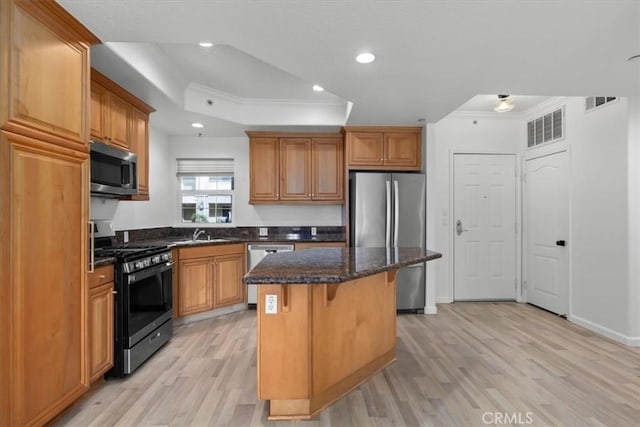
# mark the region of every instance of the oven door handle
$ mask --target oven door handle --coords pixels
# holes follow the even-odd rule
[[[169,262],[144,270],[138,272],[130,273],[126,274],[127,278],[127,283],[131,284],[141,280],[172,269],[172,267],[176,262]]]

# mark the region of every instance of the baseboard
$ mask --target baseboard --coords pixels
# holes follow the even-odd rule
[[[640,345],[640,337],[629,337],[606,327],[574,315],[569,315],[568,320],[576,324],[613,340],[628,346],[639,347]]]
[[[240,311],[247,310],[247,303],[241,303],[230,306],[228,306],[208,311],[201,313],[180,317],[173,320],[174,327],[204,320],[211,318],[220,316]]]
[[[437,306],[435,305],[431,306],[425,306],[424,313],[427,314],[431,315],[432,314],[437,314]]]
[[[436,297],[436,303],[439,304],[445,304],[452,303],[453,301],[451,298],[447,297]]]

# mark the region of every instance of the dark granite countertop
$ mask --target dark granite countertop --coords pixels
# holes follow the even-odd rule
[[[141,244],[141,243],[172,247],[188,247],[214,245],[234,244],[241,243],[265,243],[284,242],[288,243],[303,242],[307,243],[338,242],[345,242],[344,238],[340,239],[339,236],[333,237],[324,236],[320,238],[293,238],[285,236],[274,236],[264,239],[240,238],[234,238],[230,237],[192,240],[188,237],[170,237],[139,241],[133,242],[132,245]]]
[[[352,247],[350,248],[321,248],[290,252],[284,252],[268,255],[254,268],[243,277],[244,284],[305,284],[340,283],[394,269],[439,258],[443,255],[433,251],[411,247],[389,248],[378,248]]]
[[[99,267],[116,263],[116,258],[114,257],[95,257],[94,264],[95,267]]]

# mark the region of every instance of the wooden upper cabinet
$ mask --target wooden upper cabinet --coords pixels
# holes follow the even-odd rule
[[[339,202],[344,200],[344,181],[343,140],[339,136],[338,138],[314,138],[312,144],[312,169],[313,173],[312,186],[312,200],[337,201]]]
[[[92,139],[104,140],[108,130],[105,128],[108,91],[105,88],[95,83],[91,83],[90,96],[90,135]]]
[[[279,143],[278,138],[251,138],[250,143],[250,203],[257,202],[271,202],[279,200],[280,165],[279,152]]]
[[[394,133],[384,132],[384,146],[385,152],[384,157],[386,166],[395,166],[419,169],[421,165],[421,134],[417,133]]]
[[[368,166],[372,165],[381,166],[384,164],[384,139],[382,133],[355,132],[348,134],[349,166],[361,165]]]
[[[106,110],[108,116],[107,125],[107,133],[110,143],[125,149],[129,149],[130,141],[130,124],[132,117],[132,106],[127,102],[115,94],[111,93],[108,97],[108,106]]]
[[[2,129],[29,136],[69,148],[86,151],[89,137],[87,117],[89,94],[89,44],[99,40],[80,25],[74,26],[60,18],[65,12],[57,5],[35,2],[1,0],[0,5],[2,15],[0,45],[0,74],[6,75],[0,81],[2,96],[0,103],[0,125]]]
[[[422,148],[422,127],[344,127],[343,132],[346,136],[348,169],[353,169],[415,171],[421,170]]]
[[[284,201],[307,200],[311,200],[311,138],[280,138],[280,200]]]
[[[342,136],[338,134],[320,134],[261,132],[247,132],[250,138],[250,203],[312,203],[339,204],[344,202],[344,148]]]
[[[136,200],[149,200],[149,141],[148,122],[149,118],[148,114],[136,108],[133,107],[130,134],[131,132],[130,143],[130,150],[137,154],[138,182],[138,195],[131,197]]]
[[[90,129],[92,138],[137,154],[138,182],[138,194],[129,198],[133,200],[149,200],[149,114],[155,110],[96,70],[91,69],[91,94]]]

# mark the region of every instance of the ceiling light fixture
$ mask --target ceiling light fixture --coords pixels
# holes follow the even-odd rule
[[[314,84],[312,88],[313,90],[317,92],[321,92],[324,91],[324,88],[321,86],[317,84]]]
[[[197,128],[203,128],[204,126],[203,124],[198,122],[195,122],[191,124],[192,127]]]
[[[369,52],[363,52],[365,53],[361,53],[356,56],[356,61],[363,64],[367,64],[372,63],[375,59],[375,55]]]
[[[499,112],[507,112],[513,110],[514,107],[513,100],[508,94],[499,94],[495,102],[494,111]]]
[[[199,46],[207,48],[213,47],[214,44],[210,42],[201,42],[200,41]]]

